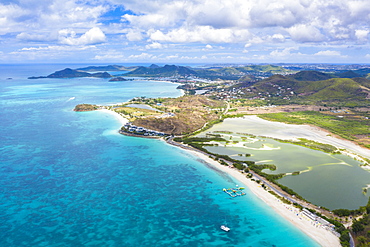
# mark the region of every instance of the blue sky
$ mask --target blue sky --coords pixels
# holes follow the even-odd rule
[[[11,0],[2,0],[0,4],[0,63],[50,63],[77,62],[88,63],[202,63],[370,63],[369,35],[370,29],[370,7],[369,0],[174,0]]]

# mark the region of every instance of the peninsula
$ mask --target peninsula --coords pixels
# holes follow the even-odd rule
[[[59,71],[57,71],[47,76],[34,76],[27,78],[30,79],[34,79],[53,78],[67,78],[86,77],[107,78],[113,77],[109,74],[110,73],[104,72],[90,73],[77,70],[69,69],[71,68],[66,68],[66,69]]]
[[[177,71],[166,80],[181,82],[186,95],[175,99],[167,98],[155,98],[137,97],[126,103],[107,107],[98,107],[111,110],[128,119],[129,123],[122,127],[120,133],[138,136],[165,136],[169,143],[194,151],[205,159],[213,158],[233,171],[240,170],[240,176],[247,174],[247,179],[257,182],[270,194],[276,193],[276,198],[289,204],[293,203],[299,211],[305,208],[315,215],[324,218],[326,228],[332,231],[335,225],[334,234],[340,234],[340,239],[343,246],[347,246],[349,242],[349,232],[357,236],[364,236],[367,229],[364,225],[367,219],[369,204],[356,210],[335,210],[331,212],[324,208],[313,205],[307,202],[291,189],[280,185],[276,181],[282,175],[272,176],[261,171],[265,169],[274,169],[273,166],[246,161],[242,162],[235,158],[210,152],[204,148],[208,145],[213,145],[212,141],[221,137],[217,134],[206,138],[200,138],[195,135],[228,118],[235,118],[247,115],[256,115],[269,120],[298,124],[308,124],[319,127],[334,137],[343,138],[359,145],[365,150],[370,147],[369,114],[370,84],[365,69],[354,71],[337,71],[333,73],[318,71],[301,71],[293,74],[291,70],[285,70],[284,74],[275,74],[266,78],[259,78],[255,75],[243,75],[237,80],[231,80],[207,81],[199,78],[200,70],[193,73],[187,70],[179,70],[179,67],[159,67],[154,65],[146,69],[140,67],[130,72],[132,76],[138,76],[142,73],[152,76],[162,75],[163,69]],[[322,144],[313,140],[293,143],[324,151],[337,152],[348,154],[346,150]],[[357,156],[365,166],[370,164],[369,157]],[[80,107],[75,110],[91,109],[96,110],[95,106],[87,107]],[[348,216],[355,218],[360,220],[349,220]],[[174,139],[170,136],[177,136],[182,137]],[[183,75],[178,71],[187,71]]]

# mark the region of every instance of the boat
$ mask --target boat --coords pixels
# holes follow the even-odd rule
[[[220,225],[222,226],[220,228],[224,231],[229,232],[230,230],[230,228],[224,225]]]

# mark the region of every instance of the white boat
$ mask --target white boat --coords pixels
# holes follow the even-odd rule
[[[229,232],[230,230],[230,228],[224,225],[220,225],[222,226],[220,228],[224,231]]]

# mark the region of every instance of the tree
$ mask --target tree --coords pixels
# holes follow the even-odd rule
[[[352,229],[354,233],[356,233],[360,232],[364,230],[364,227],[360,221],[357,221],[355,220],[352,225]]]
[[[366,243],[367,241],[366,237],[362,236],[359,236],[357,239],[358,242],[362,244]]]

